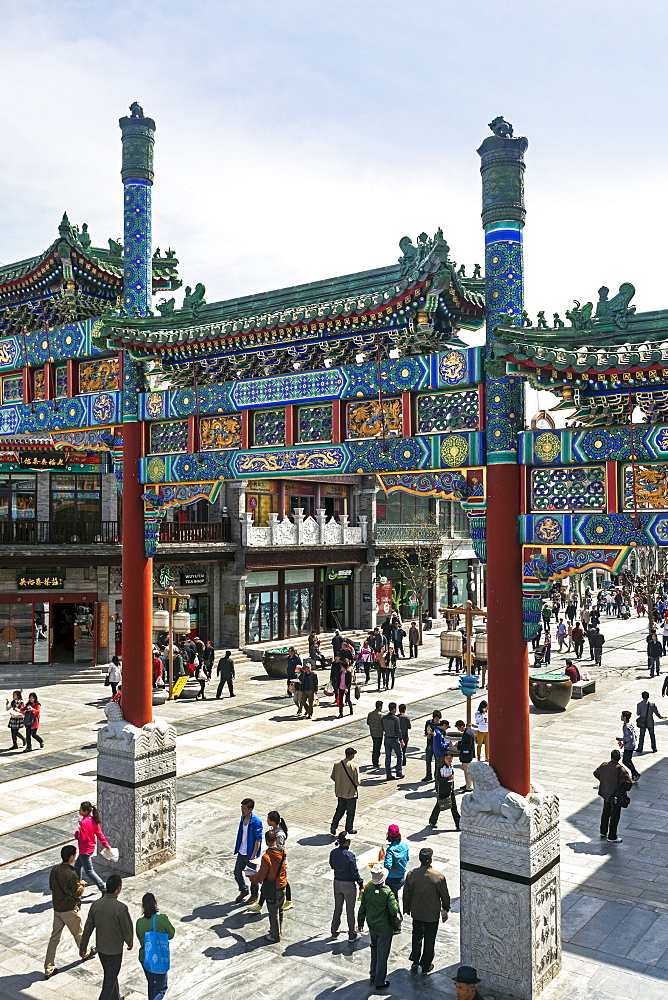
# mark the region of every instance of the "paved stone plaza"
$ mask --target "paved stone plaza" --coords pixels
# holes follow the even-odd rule
[[[426,992],[454,997],[451,973],[458,963],[459,915],[458,839],[448,814],[436,832],[426,826],[434,791],[424,782],[422,723],[433,707],[446,708],[451,723],[466,712],[453,675],[448,676],[432,635],[417,661],[403,661],[392,697],[407,701],[414,724],[404,780],[387,785],[383,772],[369,771],[370,743],[363,720],[377,694],[367,688],[351,721],[322,706],[313,722],[296,719],[282,682],[268,680],[259,665],[240,669],[235,700],[168,705],[162,715],[176,722],[179,776],[178,861],[125,883],[122,897],[136,919],[141,895],[150,888],[176,927],[169,997],[207,1000],[237,989],[265,996],[318,1000],[343,993],[349,998],[369,996],[367,933],[355,944],[329,938],[332,897],[329,826],[335,802],[329,772],[346,744],[355,744],[363,778],[353,848],[363,866],[375,858],[389,822],[398,823],[411,846],[411,868],[423,843],[434,848],[436,863],[447,875],[454,908],[448,923],[439,930],[435,972],[426,979],[409,973],[410,921],[394,941],[390,963],[391,997],[413,997]],[[645,686],[661,708],[661,678],[649,681],[644,652],[645,619],[618,622],[604,620],[602,629],[608,640],[595,695],[571,704],[565,714],[532,713],[533,778],[561,796],[564,972],[543,994],[546,999],[627,997],[657,1000],[668,990],[668,840],[668,721],[657,725],[658,753],[635,758],[642,775],[620,824],[621,845],[599,841],[599,804],[592,772],[616,744],[621,709],[633,710]],[[41,690],[46,750],[28,755],[3,752],[0,763],[3,794],[0,806],[0,998],[96,997],[101,979],[99,962],[78,963],[73,943],[63,935],[57,963],[62,972],[45,983],[42,964],[52,921],[47,873],[75,828],[78,801],[95,796],[94,732],[102,722],[100,688],[65,684]],[[252,795],[263,820],[271,807],[279,809],[289,823],[288,864],[295,908],[285,915],[283,942],[274,946],[265,941],[268,919],[234,904],[233,851],[240,798]],[[120,982],[127,998],[145,997],[145,982],[135,951],[126,954]],[[88,890],[83,912],[98,893]]]

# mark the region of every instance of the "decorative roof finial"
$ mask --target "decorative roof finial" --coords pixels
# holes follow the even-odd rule
[[[129,109],[131,113],[131,118],[144,118],[144,113],[143,108],[136,101],[131,104]]]
[[[68,217],[67,212],[63,212],[63,216],[58,228],[60,236],[64,239],[73,237],[73,233],[71,224]]]
[[[488,126],[494,134],[500,137],[509,138],[513,138],[513,126],[501,116],[497,116]]]

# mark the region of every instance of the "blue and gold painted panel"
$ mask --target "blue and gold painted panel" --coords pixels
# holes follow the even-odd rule
[[[418,433],[431,433],[452,430],[479,430],[481,417],[480,410],[480,396],[478,388],[433,394],[419,394],[416,401],[416,429]]]
[[[79,366],[79,389],[80,393],[86,393],[115,390],[119,390],[119,363],[117,357],[110,357],[81,362]]]
[[[48,401],[40,400],[29,406],[17,405],[0,407],[0,433],[33,433],[52,430],[93,427],[120,421],[120,392],[107,392]]]
[[[519,516],[519,541],[530,543],[548,543],[586,545],[610,544],[635,545],[668,545],[668,514],[639,513],[637,522],[632,514],[621,513],[566,514],[551,513],[542,515],[535,514]]]
[[[47,331],[35,331],[26,334],[24,346],[23,337],[11,336],[0,339],[0,371],[8,371],[22,368],[26,363],[26,347],[29,365],[38,365],[51,359],[55,361],[94,355],[101,353],[92,344],[91,333],[95,320],[89,320],[68,323],[52,328]]]
[[[2,379],[2,403],[23,402],[23,378],[20,376],[8,376]]]
[[[621,470],[622,488],[622,509],[627,511],[644,510],[657,510],[668,509],[668,464],[662,463],[641,463],[634,466],[630,464],[623,465]]]
[[[297,413],[297,435],[300,443],[331,442],[333,430],[332,411],[332,404],[319,404],[311,406],[299,406]]]
[[[401,436],[403,432],[402,409],[402,401],[400,397],[394,399],[383,397],[382,406],[377,398],[369,400],[350,402],[346,404],[346,440],[354,440],[375,437]]]
[[[575,430],[571,429],[527,431],[520,434],[519,458],[522,465],[557,465],[592,461],[631,460],[631,439],[629,426]],[[668,425],[634,425],[633,430],[633,451],[637,460],[653,459],[664,460],[668,451]]]
[[[285,444],[286,434],[286,418],[284,409],[256,411],[253,415],[253,444],[260,447],[273,446],[281,446]]]
[[[239,448],[242,441],[242,427],[241,416],[237,414],[224,414],[215,416],[201,417],[199,424],[200,450],[210,450]]]
[[[531,497],[530,502],[532,511],[587,511],[606,510],[605,466],[585,466],[550,468],[536,468],[531,471]]]
[[[188,445],[188,426],[187,421],[154,422],[150,426],[150,453],[181,453],[187,451]]]

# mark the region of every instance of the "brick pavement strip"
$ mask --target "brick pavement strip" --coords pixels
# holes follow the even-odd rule
[[[331,842],[326,832],[335,805],[328,771],[340,754],[341,732],[332,729],[303,737],[279,749],[265,751],[181,779],[178,825],[179,862],[127,882],[122,893],[134,916],[142,893],[150,888],[176,925],[169,996],[175,1000],[207,1000],[252,983],[252,990],[280,999],[322,1000],[345,989],[346,1000],[368,997],[368,936],[353,944],[327,939],[332,901],[327,858]],[[667,727],[657,727],[659,753],[637,758],[642,775],[620,825],[621,844],[610,845],[598,839],[599,806],[592,771],[614,745],[621,707],[633,709],[645,685],[658,700],[661,680],[648,681],[642,652],[622,644],[606,655],[598,693],[555,717],[532,711],[533,777],[559,792],[562,799],[562,856],[564,863],[564,974],[543,993],[544,1000],[635,998],[661,1000],[668,992],[668,905],[661,899],[633,901],[627,890],[638,887],[662,896],[660,879],[668,857],[667,818],[655,812],[668,790]],[[52,916],[45,878],[56,852],[48,851],[0,868],[0,997],[80,997],[99,989],[100,964],[74,962],[74,946],[63,937],[59,958],[65,973],[46,983],[39,979]],[[409,841],[413,866],[419,847],[428,842],[448,879],[454,904],[451,920],[439,930],[435,971],[426,989],[452,998],[451,970],[458,963],[458,842],[448,816],[437,832],[425,827],[433,792],[422,782],[421,740],[415,732],[404,781],[387,784],[380,773],[368,770],[368,743],[359,742],[363,777],[354,850],[367,861],[375,855],[389,822],[398,822]],[[234,905],[232,850],[240,797],[254,795],[263,819],[268,808],[278,808],[290,823],[289,874],[295,904],[285,917],[283,941],[277,946],[263,942],[267,919]],[[425,983],[408,972],[409,919],[407,929],[393,941],[388,995],[412,1000],[424,995]],[[145,997],[145,982],[134,953],[125,953],[121,982],[127,998]],[[0,839],[0,858],[5,845],[28,841],[25,830]],[[345,739],[358,738],[359,719],[344,729]],[[32,827],[29,848],[43,831],[40,825]],[[219,770],[235,783],[221,788]],[[270,772],[266,768],[265,755],[280,765]],[[50,832],[58,831],[61,821],[49,822]],[[195,798],[185,798],[189,783]]]

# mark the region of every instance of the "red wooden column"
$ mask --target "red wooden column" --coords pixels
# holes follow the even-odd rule
[[[122,515],[123,538],[122,553],[122,702],[124,718],[139,728],[152,721],[152,559],[145,556],[143,486],[139,481],[139,465],[144,453],[144,422],[132,421],[123,425],[123,492]]]
[[[490,760],[502,786],[525,796],[530,791],[530,768],[528,654],[522,633],[522,549],[517,539],[517,520],[520,508],[521,468],[515,464],[498,464],[487,467],[487,567],[488,681]]]

